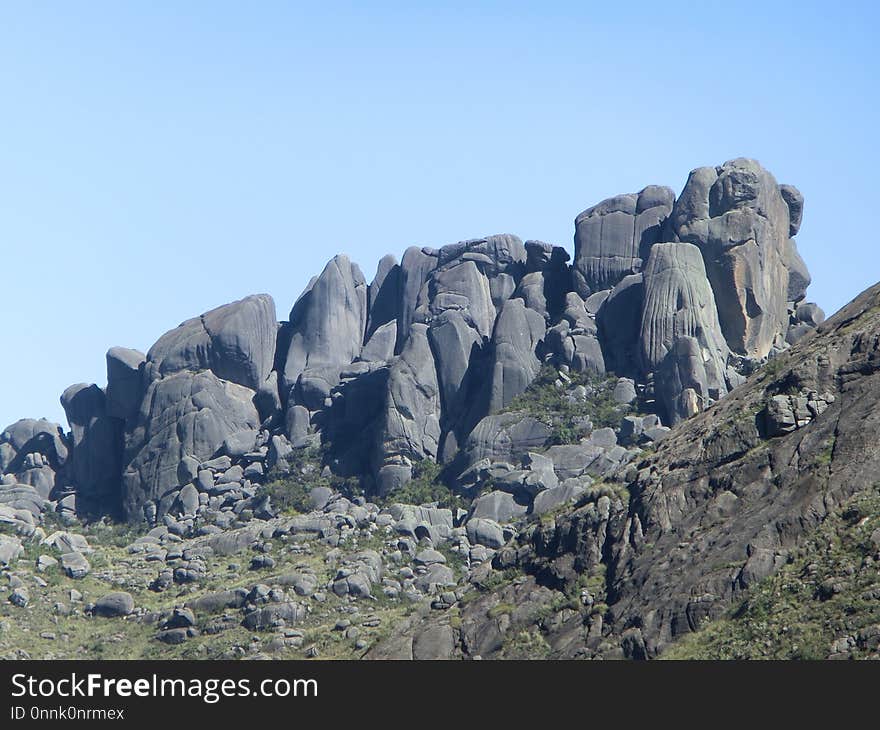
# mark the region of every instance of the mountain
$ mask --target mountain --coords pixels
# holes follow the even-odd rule
[[[750,159],[692,171],[681,194],[657,185],[602,201],[576,216],[574,260],[563,247],[501,234],[382,259],[371,283],[344,254],[333,258],[278,323],[273,298],[258,294],[187,320],[161,337],[146,354],[116,346],[107,353],[107,385],[74,384],[60,396],[70,426],[21,419],[0,433],[0,560],[12,592],[0,615],[11,618],[0,640],[8,655],[225,657],[252,654],[285,656],[638,658],[761,654],[862,656],[876,651],[874,609],[848,612],[841,604],[880,589],[872,416],[880,289],[871,289],[826,322],[819,306],[805,301],[810,277],[795,245],[804,198]],[[833,637],[813,628],[798,642],[760,635],[769,594],[798,588],[784,604],[789,625],[835,627]],[[74,640],[61,648],[52,638],[21,648],[60,613]],[[98,648],[104,621],[116,621],[123,644]],[[847,548],[833,559],[813,554],[830,537]]]

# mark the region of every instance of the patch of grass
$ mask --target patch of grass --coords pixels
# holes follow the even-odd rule
[[[502,654],[505,659],[534,660],[540,660],[550,658],[551,648],[541,633],[536,630],[523,630],[515,634],[510,635],[505,641],[502,650]]]
[[[322,474],[324,454],[320,447],[311,447],[294,451],[288,459],[291,471],[287,474],[269,474],[266,483],[257,488],[256,497],[268,496],[274,509],[281,514],[292,514],[308,512],[310,508],[309,494],[312,489],[322,486],[338,491],[349,497],[360,495],[360,487],[352,480]]]
[[[441,480],[442,466],[431,460],[425,459],[413,464],[412,480],[386,497],[386,502],[399,502],[417,505],[432,503],[437,503],[439,507],[454,509],[460,508],[467,509],[467,503],[462,497],[453,493]]]
[[[562,389],[555,384],[560,378],[559,370],[550,365],[545,365],[528,388],[509,405],[506,411],[524,411],[534,418],[547,424],[552,429],[551,444],[576,444],[584,434],[580,421],[589,417],[595,428],[619,426],[624,409],[613,400],[612,395],[617,379],[613,376],[603,377],[590,373],[569,372],[567,376],[570,380]],[[566,392],[579,385],[586,388],[587,394],[585,401],[572,400]]]
[[[849,650],[854,659],[878,655],[878,647],[868,639],[873,630],[880,630],[880,574],[874,558],[878,550],[871,537],[880,527],[880,487],[875,485],[849,501],[822,523],[778,572],[755,585],[744,600],[721,618],[682,638],[661,655],[669,659],[824,659],[832,653],[832,646],[838,639],[851,640]]]
[[[495,605],[487,611],[487,616],[492,619],[497,618],[503,615],[513,613],[515,606],[510,603],[506,603],[502,602]]]

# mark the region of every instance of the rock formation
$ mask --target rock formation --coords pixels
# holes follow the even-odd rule
[[[634,416],[616,429],[624,444],[698,413],[733,390],[748,373],[812,331],[824,318],[819,308],[804,301],[809,275],[793,240],[801,225],[804,198],[791,185],[781,185],[755,161],[741,159],[693,171],[678,199],[670,188],[654,185],[595,204],[576,217],[573,259],[563,247],[503,234],[432,248],[409,247],[400,261],[386,255],[370,284],[347,255],[334,256],[293,305],[287,322],[278,322],[270,295],[251,296],[194,317],[162,336],[146,354],[116,346],[107,352],[107,386],[72,385],[62,397],[71,432],[30,420],[9,427],[0,439],[1,502],[69,514],[122,511],[128,520],[157,523],[172,513],[186,514],[228,491],[245,503],[270,473],[285,472],[300,449],[321,445],[327,468],[340,477],[357,478],[367,494],[387,495],[407,483],[421,460],[447,463],[451,480],[461,486],[479,470],[467,455],[492,451],[484,443],[491,420],[523,394],[546,363],[574,372],[623,377],[616,399],[654,414],[650,423]],[[599,475],[626,460],[626,446],[590,444],[591,472]],[[513,476],[494,476],[532,501],[537,471],[512,463]],[[567,495],[584,486],[570,484]]]

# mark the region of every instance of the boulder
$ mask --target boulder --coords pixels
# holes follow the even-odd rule
[[[512,494],[501,491],[492,491],[474,500],[471,509],[469,519],[487,519],[499,523],[509,522],[526,514],[529,506],[518,503]]]
[[[650,186],[635,194],[620,195],[603,201],[579,214],[575,221],[575,253],[573,268],[576,291],[584,298],[596,291],[612,288],[626,276],[638,271],[651,246],[659,240],[663,224],[672,210],[675,196],[671,188]]]
[[[376,433],[377,441],[373,462],[376,466],[377,493],[385,495],[409,479],[407,473],[413,462],[426,458],[436,459],[440,437],[440,394],[434,360],[428,339],[426,325],[414,324],[403,351],[390,368],[385,402],[379,428]]]
[[[114,618],[128,616],[134,611],[134,600],[130,593],[124,592],[112,592],[103,596],[96,601],[93,611],[94,615],[106,618]]]
[[[543,339],[545,331],[544,319],[535,311],[526,307],[522,299],[510,299],[505,304],[498,317],[492,339],[492,358],[489,403],[489,412],[495,412],[507,406],[529,386],[540,370],[540,363],[536,354],[536,348]]]
[[[24,549],[19,539],[17,538],[0,534],[0,567],[10,567],[17,559],[23,553]]]
[[[762,359],[783,336],[787,326],[788,288],[779,284],[790,279],[786,264],[791,224],[789,207],[772,175],[753,160],[740,158],[726,163],[719,168],[700,168],[692,172],[670,218],[671,231],[682,241],[692,243],[700,248],[715,299],[722,331],[731,350],[738,354]]]
[[[227,380],[255,391],[266,381],[273,366],[277,332],[277,325],[274,300],[267,294],[249,296],[239,301],[224,305],[185,322],[161,337],[148,351],[145,372],[148,384],[159,378],[186,371],[210,370],[220,379]]]
[[[377,331],[389,324],[393,324],[393,331],[396,340],[397,321],[400,316],[401,298],[401,268],[396,259],[393,255],[386,255],[379,262],[376,274],[367,291],[367,323],[365,341],[369,342]],[[394,354],[394,344],[391,345],[391,354],[385,360]],[[363,359],[369,359],[362,355]]]
[[[72,579],[80,579],[85,577],[89,572],[91,567],[87,559],[80,552],[69,552],[61,555],[60,560],[62,568],[67,576]]]
[[[351,362],[359,355],[364,342],[367,314],[367,285],[359,268],[344,255],[337,255],[327,264],[322,272],[296,302],[290,314],[290,327],[291,333],[283,368],[282,387],[289,391],[306,369],[338,370]]]
[[[143,507],[178,485],[178,467],[184,456],[190,456],[201,462],[206,462],[214,456],[229,436],[244,431],[256,429],[259,424],[259,416],[253,402],[254,391],[227,380],[221,380],[211,371],[175,373],[154,381],[150,385],[133,429],[127,436],[122,495],[123,508],[128,520],[137,521],[144,519]]]
[[[612,290],[603,303],[596,316],[597,329],[605,366],[608,371],[624,377],[640,377],[642,374],[639,367],[639,337],[643,312],[644,292],[645,288],[642,273],[625,276]]]

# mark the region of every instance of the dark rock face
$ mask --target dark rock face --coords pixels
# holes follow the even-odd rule
[[[119,502],[120,480],[124,422],[109,415],[108,402],[105,392],[96,385],[77,384],[69,387],[62,395],[61,402],[71,428],[73,481],[77,486],[77,507],[80,512],[97,513],[104,511],[117,513]]]

